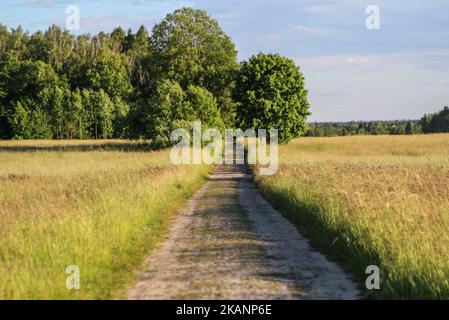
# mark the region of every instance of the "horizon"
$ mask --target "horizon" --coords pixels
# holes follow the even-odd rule
[[[225,2],[138,0],[131,3],[119,0],[89,1],[24,0],[15,2],[7,0],[0,5],[0,23],[9,28],[15,28],[19,25],[31,33],[48,29],[52,24],[63,27],[67,16],[65,9],[68,4],[79,5],[81,16],[80,30],[73,34],[109,32],[115,27],[131,28],[135,31],[142,24],[150,31],[167,14],[181,7],[191,7],[207,11],[233,40],[239,53],[238,58],[242,61],[259,52],[277,52],[294,60],[303,72],[311,103],[309,122],[393,121],[400,119],[420,119],[424,114],[436,112],[449,103],[449,15],[449,4],[434,0],[424,4],[416,0],[403,4],[381,0],[375,2],[380,11],[380,30],[368,30],[364,24],[368,16],[365,9],[372,2],[366,1],[352,3],[347,0],[317,1],[306,0],[279,2],[271,1],[259,6],[252,0],[237,4],[234,0]]]

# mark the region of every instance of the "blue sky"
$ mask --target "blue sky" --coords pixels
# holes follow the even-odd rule
[[[136,28],[143,23],[149,30],[169,12],[184,6],[204,9],[219,21],[224,30],[232,37],[239,51],[239,59],[245,59],[258,52],[278,52],[293,59],[303,69],[311,104],[311,121],[329,121],[419,118],[423,113],[436,111],[449,103],[449,1],[445,0],[368,0],[282,0],[224,0],[220,1],[212,0],[73,0],[67,1],[45,0],[3,0],[0,4],[0,23],[12,27],[19,25],[30,31],[42,30],[53,24],[64,26],[66,17],[65,10],[68,4],[78,5],[81,12],[81,33],[87,32],[110,31],[117,26]],[[380,8],[380,30],[369,30],[365,28],[366,7],[372,4]]]

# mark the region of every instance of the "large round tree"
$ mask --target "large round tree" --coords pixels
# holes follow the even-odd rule
[[[217,21],[210,17],[205,11],[188,8],[182,8],[168,15],[158,24],[154,28],[150,39],[151,53],[150,64],[153,74],[157,76],[153,79],[155,85],[161,78],[176,81],[185,90],[191,85],[199,86],[205,88],[217,98],[223,117],[226,122],[232,121],[233,106],[231,98],[235,72],[238,68],[237,52],[233,43],[220,27]]]
[[[244,129],[252,128],[257,129],[279,129],[279,142],[285,143],[299,136],[305,132],[306,118],[309,114],[308,110],[309,106],[307,92],[304,87],[304,78],[300,70],[293,61],[278,54],[264,54],[260,53],[256,56],[252,56],[248,61],[242,61],[234,92],[234,97],[239,103],[237,110],[237,117],[239,125]]]

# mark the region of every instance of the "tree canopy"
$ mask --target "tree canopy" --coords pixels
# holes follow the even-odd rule
[[[131,84],[130,74],[136,71],[127,65],[127,53],[122,51],[114,36],[103,33],[94,36],[86,35],[74,36],[54,25],[44,32],[38,32],[30,36],[20,28],[8,31],[3,25],[0,29],[0,138],[35,139],[43,138],[68,139],[106,138],[117,137],[123,138],[129,137],[126,120],[130,107],[136,100],[133,96],[134,89]]]
[[[279,142],[285,143],[299,136],[305,132],[306,124],[305,119],[309,114],[308,110],[309,105],[307,97],[307,91],[304,86],[304,78],[301,71],[292,60],[282,57],[278,54],[264,54],[260,53],[241,64],[241,68],[237,78],[234,97],[239,102],[238,111],[238,123],[244,129],[250,128],[261,129],[279,129]]]
[[[193,120],[201,120],[204,127],[225,128],[234,128],[240,125],[259,128],[279,128],[281,140],[286,141],[303,133],[308,106],[307,95],[302,74],[292,61],[277,55],[259,55],[239,65],[235,45],[215,20],[204,11],[190,8],[182,8],[168,15],[149,32],[143,25],[135,32],[117,27],[110,33],[74,35],[56,26],[52,26],[45,31],[39,31],[31,35],[20,27],[11,30],[0,24],[0,139],[89,139],[112,138],[147,138],[162,146],[168,144],[171,130],[178,128],[189,129]]]
[[[432,114],[427,114],[420,120],[420,124],[424,133],[432,133],[445,132],[449,132],[449,107],[445,106],[442,110],[436,113]]]
[[[178,82],[184,90],[190,85],[194,85],[202,87],[214,94],[217,100],[226,124],[232,125],[235,117],[234,105],[231,98],[235,74],[238,69],[237,52],[233,43],[220,27],[217,21],[212,18],[203,10],[195,10],[191,8],[182,8],[169,15],[154,27],[150,41],[152,53],[151,66],[154,74],[161,78],[169,79]]]

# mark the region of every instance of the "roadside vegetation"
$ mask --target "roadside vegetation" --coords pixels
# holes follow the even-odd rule
[[[449,298],[449,135],[438,135],[345,137],[327,138],[302,138],[280,148],[280,167],[276,176],[256,176],[256,182],[261,192],[268,199],[310,239],[312,244],[339,262],[356,276],[367,298],[427,298],[434,299]],[[381,289],[370,291],[365,290],[366,269],[370,264],[379,266],[381,273]]]
[[[0,299],[96,299],[120,297],[126,285],[134,281],[134,272],[148,253],[160,243],[173,215],[203,182],[210,168],[206,166],[175,166],[170,164],[168,151],[146,152],[139,151],[139,144],[120,141],[96,142],[70,142],[65,145],[80,148],[67,151],[48,151],[51,146],[61,148],[63,142],[40,141],[30,142],[0,142],[0,148],[10,148],[0,153]],[[80,268],[80,290],[67,290],[66,285],[66,266],[75,265]],[[26,151],[31,146],[48,148],[43,151]],[[111,143],[115,147],[120,146],[124,151],[109,148]]]

